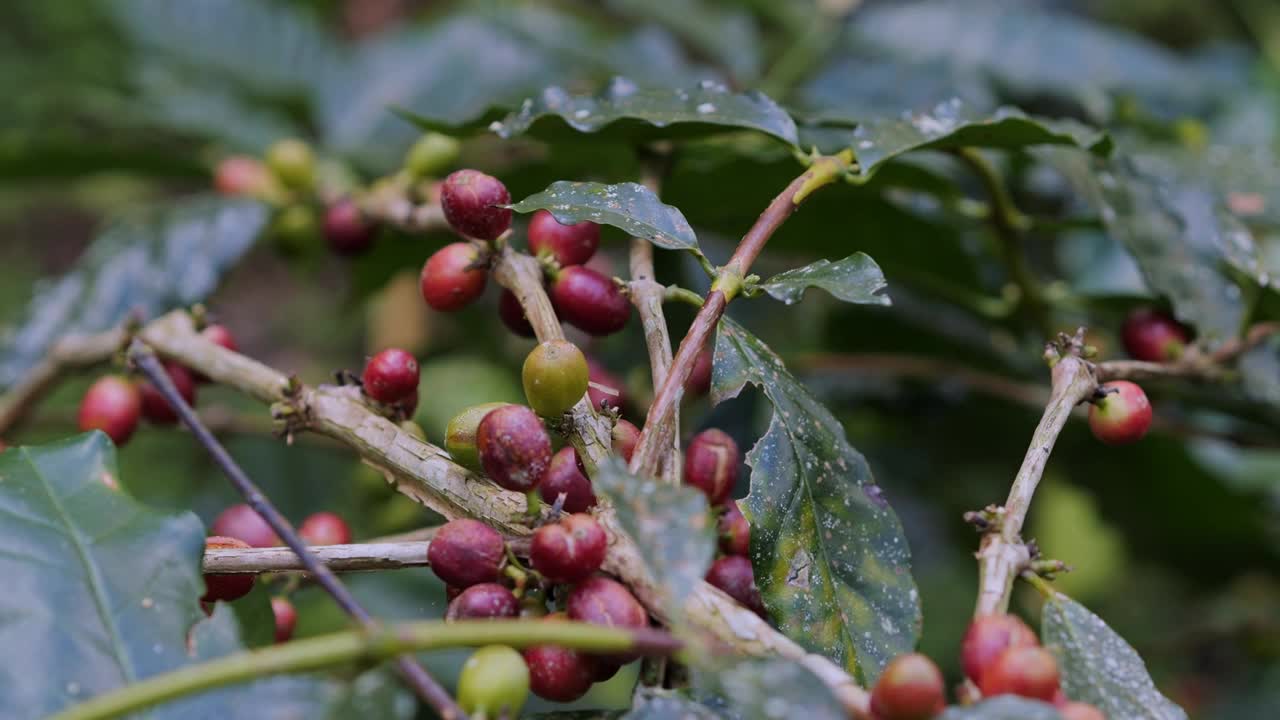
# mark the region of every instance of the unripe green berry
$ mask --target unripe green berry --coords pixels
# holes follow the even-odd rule
[[[530,406],[542,417],[558,417],[573,407],[587,393],[589,372],[585,356],[573,343],[563,340],[553,340],[538,344],[528,355],[523,365],[522,377],[525,394]]]
[[[479,649],[464,663],[457,685],[457,702],[468,715],[479,715],[490,718],[505,717],[518,717],[527,699],[530,685],[529,670],[519,652],[507,646],[491,645]]]
[[[405,170],[416,180],[437,175],[449,167],[457,160],[460,149],[459,141],[442,133],[428,132],[422,135],[409,150],[405,160]]]
[[[449,421],[446,429],[445,448],[454,461],[472,471],[478,473],[483,471],[476,441],[476,435],[479,424],[488,413],[510,403],[496,402],[472,406],[465,409]]]
[[[300,139],[286,139],[277,142],[268,149],[266,156],[267,165],[281,183],[290,188],[308,190],[314,183],[316,161],[311,147]]]
[[[314,210],[306,205],[291,205],[281,209],[274,217],[268,231],[280,250],[287,255],[301,254],[319,233],[319,221]]]

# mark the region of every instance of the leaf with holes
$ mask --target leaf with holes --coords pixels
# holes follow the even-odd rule
[[[546,140],[586,133],[602,135],[608,139],[635,142],[658,139],[695,137],[735,130],[754,130],[794,146],[797,142],[796,124],[790,115],[768,96],[758,92],[733,92],[718,83],[704,82],[689,88],[646,89],[625,78],[615,78],[597,95],[575,95],[558,86],[547,87],[536,97],[526,99],[519,109],[490,128],[504,139],[527,133]]]
[[[593,481],[596,490],[609,498],[615,507],[618,521],[639,548],[656,584],[665,597],[665,606],[675,613],[682,607],[689,593],[705,575],[716,550],[716,530],[711,520],[706,496],[693,488],[662,483],[650,478],[640,478],[630,474],[620,459],[612,456],[600,465]]]
[[[937,720],[1060,720],[1060,714],[1053,705],[1039,701],[1013,696],[1000,696],[969,706],[954,706],[947,709]]]
[[[635,183],[612,185],[590,182],[557,181],[541,192],[530,196],[511,206],[516,212],[527,213],[542,209],[550,211],[563,225],[585,221],[614,226],[634,237],[643,238],[662,248],[678,250],[698,250],[697,237],[682,213],[676,208],[662,203],[654,193],[642,185]]]
[[[267,209],[258,202],[199,197],[124,214],[104,229],[70,272],[38,287],[24,312],[0,333],[0,391],[24,377],[58,339],[65,335],[101,332],[119,325],[134,311],[150,319],[172,309],[200,302],[216,288],[220,279],[251,247],[267,219]]]
[[[761,388],[774,410],[767,432],[750,452],[747,461],[752,469],[751,488],[743,509],[752,525],[751,550],[757,581],[770,614],[782,631],[810,650],[824,654],[845,666],[866,684],[873,683],[889,659],[914,648],[921,622],[919,598],[910,569],[910,554],[900,522],[884,498],[864,457],[850,445],[839,422],[785,367],[774,351],[730,319],[720,322],[715,345],[712,398],[717,403],[737,395],[748,382]]]
[[[1078,603],[1061,593],[1054,593],[1045,603],[1040,624],[1043,643],[1057,655],[1061,669],[1063,690],[1072,699],[1092,704],[1102,711],[1106,717],[1139,720],[1186,720],[1187,713],[1159,692],[1152,681],[1142,660],[1135,650],[1100,618]]]
[[[787,304],[799,303],[808,288],[815,287],[826,291],[838,299],[855,304],[891,305],[890,297],[880,292],[888,286],[882,271],[872,258],[860,252],[833,263],[825,259],[820,260],[803,267],[779,273],[760,285],[761,289],[773,297]]]

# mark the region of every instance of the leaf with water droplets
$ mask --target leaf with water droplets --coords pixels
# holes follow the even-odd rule
[[[631,475],[620,458],[610,457],[600,465],[593,481],[596,490],[610,499],[614,506],[619,523],[637,545],[665,599],[665,606],[674,612],[682,607],[691,590],[702,580],[714,556],[716,545],[716,530],[712,523],[705,495],[692,487],[673,485]]]
[[[824,682],[804,666],[790,659],[770,658],[766,659],[744,659],[723,662],[717,666],[694,667],[693,686],[696,691],[723,698],[734,716],[749,720],[787,720],[791,718],[803,718],[807,720],[846,720],[849,715]]]
[[[1053,705],[1039,701],[1013,696],[1000,696],[969,706],[954,706],[947,709],[937,720],[1060,720],[1061,716]]]
[[[1258,401],[1268,403],[1280,409],[1280,335],[1274,335],[1269,339],[1249,351],[1239,358],[1237,364],[1245,390],[1249,395]]]
[[[970,147],[1013,149],[1039,145],[1067,145],[1085,149],[1100,155],[1108,155],[1113,145],[1105,133],[1070,119],[1048,119],[1032,117],[1014,108],[1000,108],[992,113],[975,112],[956,98],[938,105],[930,112],[908,113],[900,117],[864,119],[850,118],[855,127],[841,131],[821,126],[812,130],[820,147],[831,150],[836,139],[855,151],[862,176],[869,177],[887,162],[906,153],[922,150],[940,150]]]
[[[697,137],[732,130],[756,130],[793,145],[797,142],[796,125],[791,116],[768,96],[754,91],[735,93],[719,83],[704,82],[692,88],[660,89],[639,88],[633,81],[615,77],[602,92],[596,95],[575,95],[558,86],[548,87],[537,96],[525,100],[518,110],[490,126],[503,139],[527,133],[545,139],[580,133],[605,134],[608,138],[634,142],[657,139]]]
[[[1186,720],[1187,713],[1159,692],[1138,653],[1100,618],[1078,603],[1061,593],[1055,593],[1045,602],[1041,623],[1042,641],[1058,658],[1062,675],[1063,691],[1072,699],[1093,704],[1109,718],[1124,718],[1128,720]]]
[[[846,302],[860,304],[891,305],[890,297],[880,292],[888,286],[882,271],[872,258],[860,252],[833,263],[824,258],[801,268],[785,271],[774,276],[759,286],[768,294],[788,304],[799,302],[808,288],[817,287]]]
[[[542,209],[550,211],[559,222],[566,224],[588,221],[614,226],[634,237],[646,239],[659,247],[676,250],[697,250],[698,242],[693,230],[680,210],[664,203],[649,189],[637,183],[625,183],[613,185],[590,182],[557,181],[541,192],[527,197],[510,207],[518,212],[527,213]]]
[[[695,700],[680,692],[642,686],[637,689],[631,709],[623,716],[621,720],[722,720],[725,716],[708,706]]]
[[[845,666],[869,686],[890,659],[915,647],[921,620],[918,594],[910,570],[910,554],[902,526],[877,486],[865,458],[851,446],[840,423],[785,367],[773,350],[727,317],[720,324],[715,345],[712,398],[717,403],[737,395],[747,382],[761,387],[774,411],[767,431],[746,458],[752,469],[751,488],[743,510],[752,524],[751,553],[757,581],[770,614],[784,633],[812,651],[820,652]]]

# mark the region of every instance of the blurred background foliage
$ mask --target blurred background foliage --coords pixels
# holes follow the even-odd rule
[[[527,347],[496,323],[496,295],[454,316],[435,315],[417,297],[416,269],[447,237],[387,237],[355,262],[327,256],[321,240],[285,249],[266,241],[248,247],[264,219],[251,209],[199,230],[175,230],[175,218],[209,188],[212,164],[232,151],[258,154],[279,137],[305,137],[326,157],[367,179],[395,170],[418,132],[404,112],[467,138],[460,162],[499,175],[519,199],[560,178],[620,182],[638,176],[633,146],[614,137],[564,133],[502,141],[485,128],[549,86],[593,93],[618,74],[643,87],[689,87],[704,79],[767,92],[807,128],[818,122],[863,126],[955,105],[980,118],[1003,105],[1105,128],[1127,162],[1107,186],[1078,149],[1018,150],[998,155],[1020,207],[1033,219],[1026,250],[1051,299],[1054,328],[1088,324],[1105,358],[1121,355],[1116,331],[1126,312],[1139,304],[1168,302],[1204,335],[1280,315],[1280,164],[1280,8],[1264,0],[973,1],[723,0],[560,2],[393,0],[8,2],[0,18],[0,320],[15,322],[0,340],[0,387],[11,384],[58,332],[117,321],[111,310],[145,299],[153,312],[203,296],[249,354],[315,383],[361,365],[368,351],[396,343],[424,357],[421,423],[436,442],[453,411],[476,402],[521,399],[515,373]],[[758,265],[761,275],[862,249],[886,270],[893,307],[847,306],[813,292],[797,307],[745,300],[730,313],[770,343],[843,420],[908,529],[925,613],[923,648],[957,677],[956,649],[974,601],[976,537],[959,516],[1004,496],[1036,421],[1046,384],[1037,325],[1003,301],[1004,270],[974,203],[982,189],[952,156],[925,152],[888,161],[870,181],[820,194],[781,230]],[[1059,585],[1103,617],[1142,653],[1161,687],[1198,718],[1258,718],[1280,706],[1280,350],[1272,346],[1247,357],[1243,386],[1226,388],[1157,382],[1147,389],[1164,424],[1136,447],[1103,448],[1076,422],[1062,436],[1029,526],[1046,553],[1077,567]],[[420,527],[432,520],[338,446],[303,436],[291,448],[274,438],[264,409],[225,389],[207,388],[200,404],[249,472],[294,520],[321,508],[343,513],[360,539]],[[757,135],[733,133],[679,144],[660,194],[687,215],[711,259],[723,261],[735,240],[797,169],[789,150]],[[218,472],[180,430],[146,430],[119,454],[126,486],[148,504],[194,510],[207,522],[233,498]],[[409,571],[353,577],[353,588],[381,618],[439,616],[444,594],[431,573]],[[575,338],[628,385],[631,418],[641,419],[650,387],[636,328],[601,342]],[[87,375],[65,384],[6,441],[33,443],[70,434]],[[719,424],[747,444],[760,434],[767,409],[749,393],[725,406],[688,405],[685,430]],[[327,599],[306,588],[298,594],[301,636],[344,625]],[[661,279],[699,288],[698,269],[672,253],[659,253]],[[626,704],[625,676],[581,701],[583,707]],[[625,274],[625,243],[607,231],[605,265]],[[431,662],[447,679],[456,673],[456,655]],[[681,331],[692,313],[672,307],[674,330]],[[925,362],[875,361],[877,353],[895,353]],[[1034,616],[1037,599],[1016,597],[1018,609]],[[75,282],[46,282],[79,266]]]

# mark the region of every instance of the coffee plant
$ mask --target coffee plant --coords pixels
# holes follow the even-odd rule
[[[1279,16],[1266,3],[906,2],[346,2],[98,0],[10,7],[0,61],[22,80],[0,144],[8,189],[4,328],[0,337],[0,637],[0,716],[17,719],[198,718],[856,718],[860,720],[1164,720],[1272,717],[1280,707],[1276,495],[1280,466]],[[92,233],[77,219],[106,205],[111,217]],[[57,271],[33,285],[22,276],[40,263]]]

